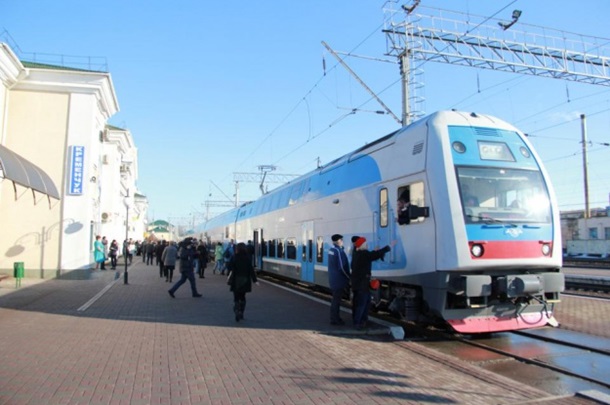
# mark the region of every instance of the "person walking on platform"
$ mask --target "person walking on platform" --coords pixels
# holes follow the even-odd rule
[[[205,278],[204,273],[207,266],[208,260],[208,251],[206,242],[200,241],[197,247],[199,265],[198,269],[199,269],[198,275],[199,273],[199,278]]]
[[[226,270],[227,272],[228,270],[228,263],[232,260],[235,253],[233,240],[231,240],[224,251],[223,257],[224,263],[220,274],[224,275]]]
[[[352,258],[352,270],[351,277],[353,296],[353,321],[355,329],[365,329],[368,318],[368,312],[371,299],[370,292],[370,287],[372,262],[376,260],[383,259],[384,255],[391,250],[389,245],[377,250],[371,251],[367,250],[366,238],[360,237],[353,243],[356,249],[353,253]]]
[[[214,254],[215,260],[215,266],[213,270],[213,274],[216,274],[216,271],[221,272],[224,265],[224,250],[221,242],[218,242],[215,248]]]
[[[178,250],[177,250],[175,241],[170,241],[168,246],[164,250],[162,254],[162,261],[164,264],[164,271],[166,279],[166,282],[172,282],[173,275],[177,259]]]
[[[104,248],[103,244],[101,240],[101,236],[97,235],[94,244],[94,260],[96,264],[95,267],[96,271],[101,266],[101,270],[106,270],[105,265],[105,259]]]
[[[193,268],[194,250],[193,243],[191,238],[187,238],[182,243],[178,251],[178,255],[180,267],[181,278],[168,292],[171,297],[175,299],[175,293],[178,288],[188,280],[190,284],[193,297],[201,297],[202,295],[197,292],[196,282],[195,280]]]
[[[328,252],[328,272],[329,284],[332,294],[332,298],[330,308],[330,323],[333,325],[342,325],[345,323],[340,316],[340,309],[341,301],[349,284],[350,278],[350,274],[349,261],[343,247],[343,236],[339,234],[334,234],[331,238],[333,245]]]
[[[244,318],[244,313],[246,305],[246,293],[251,292],[252,288],[252,283],[259,285],[251,260],[244,243],[237,244],[235,252],[227,266],[229,271],[228,282],[230,289],[233,293],[234,299],[234,306],[235,320],[238,322]]]
[[[108,258],[108,253],[109,243],[107,238],[105,237],[107,236],[103,236],[101,240],[103,247],[104,259]],[[107,270],[105,268],[105,262],[104,265],[102,267],[103,270]]]
[[[163,251],[164,251],[167,246],[166,241],[162,240],[157,246],[155,249],[155,253],[157,257],[157,263],[159,267],[160,275],[161,278],[165,276],[164,265],[162,258]]]
[[[252,261],[254,267],[256,268],[255,257],[255,248],[253,242],[250,240],[248,240],[246,245],[247,251]]]
[[[111,262],[111,266],[112,270],[116,270],[117,262],[118,251],[119,249],[118,243],[115,238],[111,243],[109,249],[109,254]]]
[[[193,239],[193,266],[194,274],[199,275],[199,256],[198,245],[198,241],[197,239]]]
[[[149,241],[146,245],[146,263],[147,265],[151,265],[153,261],[153,259],[155,248],[155,244],[151,241]]]
[[[131,265],[133,261],[133,257],[136,251],[135,242],[132,238],[129,238],[128,249],[129,265]]]

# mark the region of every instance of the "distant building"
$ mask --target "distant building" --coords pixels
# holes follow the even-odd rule
[[[174,241],[178,240],[177,236],[175,233],[175,227],[167,221],[161,220],[157,220],[148,224],[148,228],[146,234],[146,240],[159,240]]]
[[[600,208],[592,209],[590,218],[585,218],[584,210],[566,211],[561,213],[562,235],[564,252],[570,255],[586,255],[596,257],[610,257],[610,216],[608,215],[610,207]]]
[[[111,240],[116,239],[122,242],[126,237],[136,240],[143,240],[147,226],[146,222],[148,203],[145,196],[137,192],[136,184],[138,173],[138,166],[137,151],[131,134],[129,130],[106,125],[102,138],[102,147],[101,164],[99,168],[100,179],[99,184],[101,199],[101,224],[98,232]],[[129,214],[128,221],[126,221],[127,209],[125,198],[128,194]]]
[[[24,262],[25,276],[46,278],[53,277],[64,271],[89,268],[93,262],[92,247],[95,235],[107,233],[107,238],[124,239],[126,203],[130,206],[130,235],[143,234],[144,224],[138,225],[146,216],[146,200],[136,190],[137,170],[137,150],[128,131],[108,126],[106,121],[117,112],[119,107],[110,74],[103,71],[72,68],[64,66],[21,61],[8,45],[0,42],[0,223],[2,227],[0,234],[0,273],[11,274],[15,262]]]

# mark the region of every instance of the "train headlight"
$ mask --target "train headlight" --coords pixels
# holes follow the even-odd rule
[[[475,257],[480,257],[483,255],[484,251],[483,246],[479,244],[473,244],[471,247],[471,254]]]
[[[522,146],[521,145],[520,150],[519,148],[521,154],[526,158],[530,158],[531,155],[528,149]]]
[[[551,252],[551,248],[550,244],[546,243],[544,243],[541,248],[543,256],[549,256]]]
[[[463,153],[466,151],[466,147],[462,142],[456,141],[452,144],[453,149],[458,153]]]

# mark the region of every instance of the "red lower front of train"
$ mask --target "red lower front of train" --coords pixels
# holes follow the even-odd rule
[[[541,241],[469,241],[469,248],[471,253],[471,257],[476,260],[487,259],[511,259],[520,258],[524,259],[541,258],[551,258],[553,249],[553,241],[539,240]]]
[[[505,318],[492,316],[474,317],[463,319],[447,320],[451,327],[458,332],[467,334],[499,332],[506,331],[535,328],[544,326],[548,324],[554,325],[556,322],[550,313],[543,312],[537,313],[530,313],[522,314],[516,317],[507,317]]]

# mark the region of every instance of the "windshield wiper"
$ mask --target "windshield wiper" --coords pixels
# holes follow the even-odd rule
[[[468,215],[465,215],[471,219],[478,220],[487,224],[496,223],[504,223],[504,221],[496,219],[491,217],[485,216],[471,215],[467,214]]]
[[[503,226],[508,227],[518,227],[518,225],[514,223],[510,222],[508,222],[494,218],[485,216],[468,215],[466,216],[472,219],[476,219],[486,224],[503,224]]]

